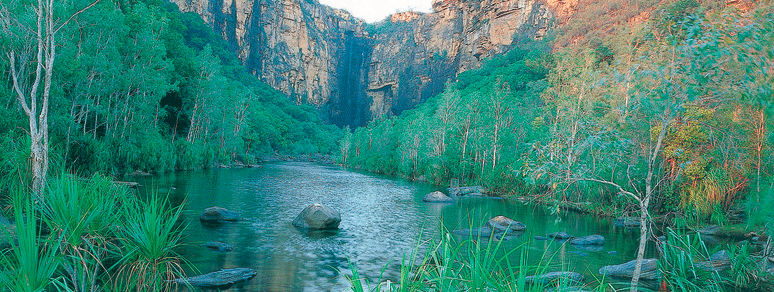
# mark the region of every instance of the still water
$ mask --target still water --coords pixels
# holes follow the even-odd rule
[[[402,258],[415,247],[418,238],[438,238],[441,221],[449,229],[479,227],[492,216],[504,215],[526,224],[527,230],[523,236],[505,242],[506,248],[514,248],[526,243],[529,259],[539,259],[546,251],[555,257],[549,271],[571,270],[585,275],[588,280],[599,276],[596,270],[605,265],[622,263],[635,258],[638,233],[614,227],[612,220],[571,213],[553,214],[544,208],[490,198],[463,198],[453,203],[442,204],[421,202],[421,198],[437,187],[394,178],[356,172],[333,166],[308,163],[268,163],[259,168],[233,169],[219,169],[197,172],[180,172],[136,179],[143,185],[141,191],[168,194],[172,202],[185,205],[181,220],[188,225],[182,253],[199,273],[208,273],[222,269],[244,267],[255,269],[259,274],[244,286],[231,291],[347,291],[350,285],[343,275],[348,273],[348,261],[356,263],[362,275],[377,278],[386,264],[390,263],[383,278],[397,280],[399,273],[398,266]],[[325,234],[307,234],[292,227],[291,220],[311,203],[322,203],[340,212],[342,219],[339,231]],[[550,241],[533,240],[534,236],[540,236],[561,230],[576,236],[599,234],[606,238],[604,249],[586,250]],[[211,206],[223,207],[240,213],[243,220],[218,226],[203,226],[198,219],[202,211]],[[219,241],[235,246],[232,252],[212,251],[200,245],[210,241]]]

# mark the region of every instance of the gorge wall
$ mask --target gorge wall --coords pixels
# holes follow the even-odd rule
[[[228,41],[230,47],[254,75],[298,101],[315,104],[325,109],[330,121],[339,125],[361,126],[373,119],[400,113],[441,92],[445,83],[464,71],[479,68],[483,60],[504,52],[520,40],[541,37],[547,32],[556,16],[571,7],[573,0],[433,0],[433,13],[404,12],[396,14],[376,24],[368,24],[344,11],[319,4],[316,0],[171,0],[184,12],[193,12],[198,14]]]

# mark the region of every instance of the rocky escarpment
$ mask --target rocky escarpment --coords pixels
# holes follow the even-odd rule
[[[445,82],[453,79],[461,72],[480,67],[483,60],[505,51],[520,39],[541,38],[550,27],[555,11],[562,11],[565,2],[538,0],[434,0],[432,13],[409,12],[396,14],[378,24],[370,25],[344,11],[331,8],[312,0],[172,0],[184,12],[195,12],[223,36],[249,70],[264,81],[300,102],[312,103],[327,109],[329,119],[336,124],[358,126],[363,125],[372,119],[399,113],[442,91]]]
[[[432,3],[434,12],[415,17],[406,22],[377,23],[371,64],[368,73],[368,95],[372,102],[370,109],[373,118],[399,113],[414,106],[432,96],[441,92],[446,82],[453,79],[461,72],[479,68],[484,60],[504,52],[514,44],[514,38],[541,38],[550,26],[553,15],[545,2],[532,0],[437,0]]]

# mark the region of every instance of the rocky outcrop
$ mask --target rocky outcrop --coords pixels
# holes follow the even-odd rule
[[[293,220],[292,225],[298,228],[312,230],[325,230],[338,229],[341,219],[340,213],[326,206],[316,203],[307,207]]]
[[[298,102],[307,102],[326,108],[330,121],[340,125],[362,126],[371,119],[399,113],[442,91],[445,83],[464,71],[479,68],[484,60],[504,52],[522,39],[541,38],[551,26],[555,11],[564,11],[568,5],[563,2],[546,4],[544,0],[434,0],[432,13],[407,12],[395,14],[385,21],[370,25],[342,10],[334,9],[313,0],[171,0],[184,12],[195,12],[223,36],[249,71]]]
[[[455,79],[459,73],[481,67],[483,61],[506,51],[518,42],[513,39],[541,38],[547,31],[554,16],[543,1],[529,0],[434,0],[432,13],[422,15],[408,22],[375,23],[374,43],[368,77],[367,95],[371,101],[370,112],[373,118],[398,114],[404,110],[409,109],[442,91],[446,82]]]
[[[247,281],[258,275],[255,270],[246,268],[237,268],[231,269],[223,270],[198,276],[174,280],[175,283],[181,285],[190,285],[205,290],[207,289],[212,290],[225,290],[230,288],[233,286],[242,286]]]

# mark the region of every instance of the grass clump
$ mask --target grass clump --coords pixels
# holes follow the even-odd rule
[[[0,291],[72,291],[76,292],[107,291],[171,291],[173,287],[170,281],[184,276],[181,265],[184,261],[176,251],[184,228],[177,223],[183,206],[171,207],[166,200],[154,196],[146,202],[138,199],[124,186],[115,184],[110,178],[98,175],[86,179],[64,174],[49,180],[44,199],[36,201],[26,192],[17,189],[12,197],[18,243],[3,251],[0,257]]]
[[[551,268],[554,255],[546,251],[536,265],[528,265],[526,243],[513,248],[506,248],[503,238],[510,235],[492,234],[488,237],[475,236],[472,232],[467,238],[457,239],[448,230],[442,228],[441,238],[422,241],[420,237],[410,254],[405,255],[400,267],[400,278],[397,283],[383,282],[380,274],[377,287],[369,287],[367,279],[360,274],[356,265],[350,262],[350,271],[354,277],[348,279],[352,285],[353,292],[379,291],[407,292],[416,291],[542,291],[551,288],[561,291],[567,291],[582,284],[563,277],[551,280],[542,281],[528,276],[544,274]]]

